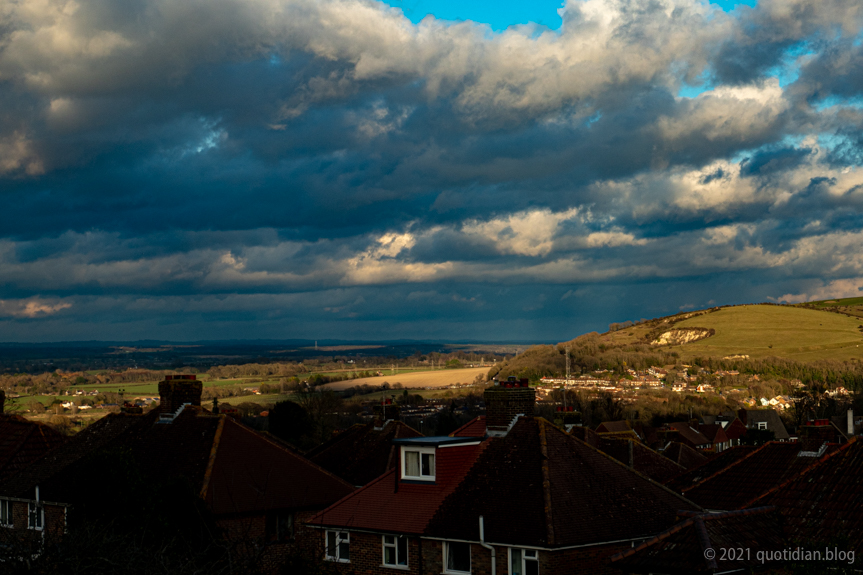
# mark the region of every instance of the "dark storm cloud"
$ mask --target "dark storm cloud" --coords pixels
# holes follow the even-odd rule
[[[303,325],[307,336],[380,337],[423,330],[409,337],[490,337],[501,328],[501,311],[530,338],[568,337],[588,326],[670,312],[658,304],[632,304],[634,293],[688,305],[851,293],[863,269],[855,248],[863,235],[860,126],[861,8],[854,3],[765,0],[730,15],[692,0],[574,0],[567,3],[560,31],[527,26],[496,33],[481,25],[427,20],[414,26],[396,10],[365,0],[83,1],[18,2],[0,15],[0,325],[11,338],[85,339],[110,324],[118,337],[163,337],[179,324],[202,338],[217,333],[272,337]],[[707,79],[714,87],[691,99],[676,96],[681,87]],[[562,320],[569,313],[583,317],[577,327]]]

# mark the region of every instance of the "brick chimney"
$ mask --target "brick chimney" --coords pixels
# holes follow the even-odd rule
[[[160,382],[158,387],[160,395],[160,404],[159,411],[162,413],[174,413],[184,404],[190,404],[196,406],[200,406],[203,387],[201,382],[196,380],[196,375],[166,375],[164,381]]]
[[[529,417],[533,417],[536,395],[535,390],[529,386],[528,379],[517,379],[511,376],[504,382],[495,381],[495,385],[485,390],[484,397],[486,408],[486,425],[489,435],[505,435],[511,425],[518,415]]]
[[[383,399],[381,403],[373,406],[374,420],[374,428],[379,430],[382,429],[388,420],[400,420],[400,408],[393,399]]]
[[[4,412],[5,408],[5,400],[6,396],[4,390],[0,389],[0,414],[1,416]]]

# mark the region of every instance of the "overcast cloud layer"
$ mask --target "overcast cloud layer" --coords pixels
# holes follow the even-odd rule
[[[693,0],[568,0],[558,31],[531,24],[496,32],[482,24],[425,19],[414,25],[398,9],[370,0],[0,0],[0,340],[271,338],[561,340],[616,322],[715,304],[863,296],[863,5],[857,0],[767,0],[730,12]]]

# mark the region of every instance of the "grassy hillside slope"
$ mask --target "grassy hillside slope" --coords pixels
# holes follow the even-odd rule
[[[716,311],[677,322],[674,328],[688,328],[697,327],[715,330],[715,335],[708,338],[674,347],[680,351],[683,357],[699,356],[706,357],[748,355],[752,358],[777,357],[801,361],[809,361],[821,359],[840,359],[863,358],[863,333],[860,329],[861,322],[860,318],[813,309],[799,307],[764,305],[749,305],[745,306],[722,308]]]

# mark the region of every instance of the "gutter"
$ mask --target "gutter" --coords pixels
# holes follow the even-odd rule
[[[485,548],[490,550],[491,554],[491,575],[496,575],[496,551],[494,547],[490,545],[485,542],[484,533],[484,519],[481,514],[479,517],[479,527],[480,545]]]

